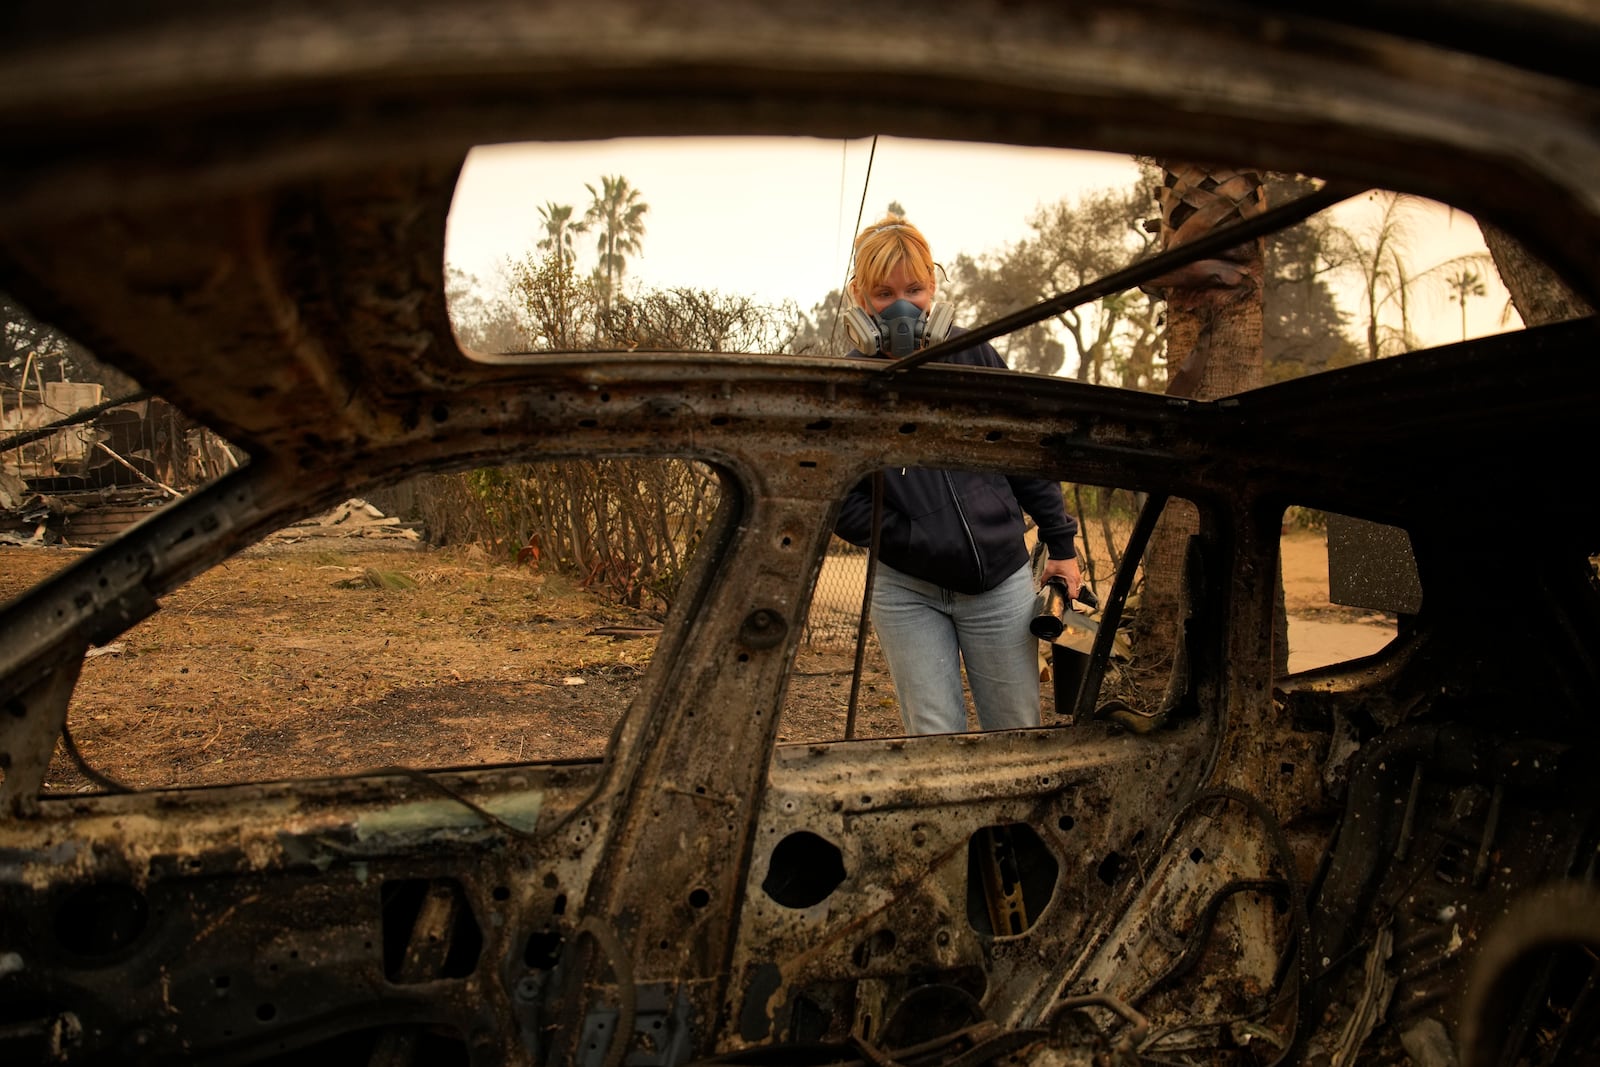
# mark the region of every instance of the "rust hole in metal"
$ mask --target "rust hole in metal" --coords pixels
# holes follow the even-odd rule
[[[858,968],[865,968],[875,959],[881,959],[889,955],[894,949],[898,941],[892,930],[880,929],[856,946],[852,956],[853,961]]]
[[[787,835],[774,847],[769,863],[768,873],[762,884],[763,891],[774,901],[784,907],[796,909],[811,907],[825,900],[844,880],[846,874],[840,849],[815,833],[801,830]]]
[[[1024,824],[1003,824],[980,828],[969,840],[967,908],[969,925],[982,936],[1017,936],[1031,927],[1052,899],[1060,869],[1057,859],[1032,828]]]
[[[454,879],[398,879],[383,882],[381,891],[384,973],[388,981],[398,984],[422,983],[440,978],[463,978],[475,972],[484,940],[462,885]]]
[[[1121,875],[1126,865],[1126,859],[1118,853],[1114,851],[1107,855],[1097,867],[1097,876],[1106,886],[1114,885]]]
[[[553,969],[560,957],[563,939],[558,930],[543,930],[532,933],[525,944],[523,955],[524,963],[532,969],[547,971]]]
[[[56,913],[54,927],[57,942],[68,951],[81,957],[97,959],[117,954],[135,942],[147,927],[150,908],[144,895],[129,885],[113,882],[102,882],[79,888],[64,898]]]

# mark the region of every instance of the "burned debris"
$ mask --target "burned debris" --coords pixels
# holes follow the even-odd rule
[[[110,539],[163,504],[240,466],[240,457],[225,441],[163,400],[142,392],[107,398],[99,382],[45,382],[35,374],[34,387],[0,388],[0,521],[6,525],[0,536],[11,543],[97,545]]]

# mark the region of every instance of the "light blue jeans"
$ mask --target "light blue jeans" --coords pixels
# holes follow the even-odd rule
[[[961,674],[963,660],[981,730],[1035,727],[1040,724],[1040,687],[1037,638],[1029,631],[1035,594],[1030,567],[1025,564],[997,587],[980,594],[960,594],[878,564],[871,603],[874,628],[893,677],[905,730],[910,734],[952,733],[967,730],[967,714]]]

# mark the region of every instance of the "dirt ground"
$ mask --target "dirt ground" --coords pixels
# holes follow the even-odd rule
[[[111,779],[139,789],[347,773],[387,766],[446,767],[599,756],[654,650],[656,621],[600,600],[562,576],[490,561],[480,553],[351,538],[312,543],[268,541],[165,597],[159,612],[88,657],[69,712],[69,730],[88,765]],[[1373,652],[1394,633],[1382,616],[1328,605],[1325,550],[1320,535],[1296,533],[1284,541],[1293,669]],[[779,724],[781,741],[834,740],[844,735],[853,656],[843,649],[801,652]],[[0,602],[80,557],[80,549],[0,546]],[[869,656],[859,699],[857,736],[891,736],[901,731],[891,682],[876,655]],[[51,793],[96,789],[60,748],[47,779]]]

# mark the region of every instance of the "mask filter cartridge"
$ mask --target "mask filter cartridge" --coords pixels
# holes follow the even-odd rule
[[[895,359],[907,356],[920,349],[944,340],[949,335],[954,311],[949,304],[933,303],[926,313],[908,300],[900,299],[889,304],[879,313],[873,314],[856,307],[847,307],[843,313],[843,324],[846,334],[858,351],[868,354],[881,354]]]

